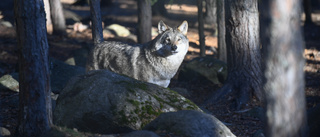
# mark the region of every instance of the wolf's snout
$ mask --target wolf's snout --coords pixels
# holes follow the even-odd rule
[[[170,47],[172,48],[171,49],[174,51],[178,48],[176,47],[178,46],[174,45]]]

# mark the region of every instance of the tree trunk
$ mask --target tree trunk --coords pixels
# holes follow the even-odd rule
[[[165,7],[165,2],[166,4],[167,0],[157,0],[152,6],[152,15],[163,15],[163,16],[167,15],[167,11]]]
[[[205,45],[205,41],[204,30],[203,15],[203,0],[197,0],[198,10],[198,26],[199,40],[200,52],[200,56],[203,57],[206,55],[205,50],[206,52]]]
[[[100,4],[100,0],[91,0],[89,1],[91,17],[92,21],[92,36],[94,43],[94,45],[96,45],[102,42],[103,42],[103,33],[102,26],[101,15]]]
[[[66,32],[66,27],[65,20],[63,12],[63,8],[61,4],[60,0],[49,0],[50,4],[51,17],[52,21],[53,29],[53,33],[54,35],[58,35],[65,34]]]
[[[310,0],[303,0],[303,4],[305,16],[305,24],[312,24],[313,23],[312,20],[311,4]]]
[[[46,131],[49,130],[52,123],[51,101],[50,92],[51,94],[50,83],[50,79],[48,61],[48,46],[46,28],[46,21],[43,1],[39,0],[15,0],[15,8],[14,6],[15,15],[17,38],[17,44],[19,48],[19,77],[20,81],[19,88],[19,125],[18,130],[19,136],[39,136]]]
[[[217,23],[217,3],[216,1],[218,0],[205,0],[206,2],[206,10],[204,18],[205,22],[209,24],[214,24],[215,27]]]
[[[223,87],[214,94],[209,101],[214,102],[218,102],[222,100],[227,100],[229,95],[237,95],[236,98],[237,109],[239,109],[246,105],[251,99],[251,94],[253,93],[260,99],[262,99],[262,81],[261,58],[259,38],[259,15],[257,5],[257,0],[225,0],[226,39],[227,49],[228,71],[228,75],[227,80]]]
[[[151,5],[151,1],[149,0],[138,0],[138,43],[145,43],[151,40],[151,36],[152,20]]]
[[[51,16],[50,7],[49,0],[43,0],[45,8],[46,18],[46,24],[47,26],[52,25],[51,17],[50,14]]]
[[[225,11],[224,6],[225,0],[217,0],[217,13],[218,35],[218,58],[223,61],[226,62],[227,62],[227,52],[225,38]]]
[[[267,113],[267,118],[266,122],[267,132],[266,132],[269,137],[307,137],[306,127],[307,123],[306,114],[306,107],[304,87],[304,70],[303,70],[305,62],[303,56],[303,52],[304,48],[303,44],[302,33],[300,24],[301,6],[300,0],[290,0],[286,1],[280,0],[268,0],[264,1],[261,1],[263,6],[261,12],[261,36],[262,40],[264,57],[266,60],[264,64],[264,73],[265,77],[264,82],[264,90]]]

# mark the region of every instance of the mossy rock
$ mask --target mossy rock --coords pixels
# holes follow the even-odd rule
[[[88,74],[75,77],[70,80],[59,96],[54,114],[54,123],[61,126],[65,126],[71,128],[76,128],[82,131],[87,132],[106,134],[115,133],[124,133],[140,129],[164,112],[169,112],[181,110],[194,110],[201,111],[200,108],[190,101],[172,90],[148,83],[140,81],[105,70],[90,71]]]
[[[227,77],[227,64],[224,62],[220,60],[216,59],[212,57],[199,57],[192,60],[184,66],[181,70],[179,74],[179,80],[183,81],[185,80],[192,81],[207,80],[212,82],[215,84],[219,84],[224,83]]]

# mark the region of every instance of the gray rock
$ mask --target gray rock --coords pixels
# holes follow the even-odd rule
[[[264,132],[263,134],[263,130],[258,130],[251,136],[254,137],[265,137]]]
[[[155,133],[150,131],[142,130],[138,130],[140,131],[134,131],[126,134],[122,137],[160,137]]]
[[[177,93],[168,89],[152,84],[140,81],[105,70],[90,71],[85,75],[77,76],[71,79],[61,93],[58,98],[55,110],[53,115],[54,123],[61,126],[65,126],[69,128],[76,128],[82,131],[94,133],[108,134],[119,133],[126,133],[134,130],[138,130],[164,112],[168,112],[187,109],[202,110],[190,101]]]
[[[187,90],[188,89],[183,88],[175,87],[170,89],[174,91],[175,91],[181,95],[188,98],[192,96],[192,92]]]
[[[10,136],[11,134],[9,130],[3,127],[0,127],[0,136]]]
[[[129,36],[131,34],[129,30],[123,26],[122,26],[118,24],[112,24],[108,26],[107,25],[106,30],[114,32],[116,36],[125,37]]]
[[[51,81],[51,88],[53,93],[57,94],[61,93],[60,92],[64,87],[70,78],[74,76],[79,75],[85,74],[85,68],[82,67],[69,65],[63,62],[52,58],[51,61],[51,73],[50,77]]]
[[[86,62],[89,51],[87,48],[80,48],[82,49],[75,50],[74,53],[74,57],[75,65],[80,66],[85,68],[86,64]]]
[[[19,83],[12,75],[14,74],[9,74],[2,76],[0,79],[0,89],[3,88],[7,88],[13,91],[19,92]]]
[[[1,21],[0,24],[6,27],[9,27],[10,28],[14,26],[8,21]]]
[[[224,62],[220,60],[216,59],[212,57],[199,57],[194,59],[185,65],[181,70],[179,74],[179,80],[186,80],[190,81],[191,80],[196,80],[194,81],[205,79],[210,81],[216,84],[218,84],[222,83],[226,80],[227,76],[227,64]]]
[[[235,135],[221,122],[218,119],[211,115],[196,111],[190,110],[181,110],[183,111],[164,113],[162,114],[157,118],[149,124],[144,127],[145,130],[155,131],[158,130],[165,130],[176,134],[179,135],[187,137],[235,137]]]

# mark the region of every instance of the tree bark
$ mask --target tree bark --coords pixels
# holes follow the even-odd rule
[[[217,26],[218,32],[218,58],[223,61],[226,62],[227,62],[227,52],[225,38],[225,11],[224,6],[225,0],[217,0],[217,20],[218,28]]]
[[[151,36],[152,20],[151,1],[149,0],[138,0],[138,43],[145,43],[151,40]]]
[[[206,10],[204,18],[205,22],[209,24],[213,24],[216,28],[217,20],[217,0],[205,0],[206,2]]]
[[[251,99],[251,94],[255,94],[261,101],[262,97],[262,81],[261,58],[259,38],[259,17],[257,5],[257,0],[226,0],[225,6],[226,34],[227,53],[228,67],[228,75],[227,80],[223,87],[213,94],[209,101],[214,103],[219,102],[222,100],[227,100],[226,98],[230,95],[237,95],[235,100],[237,105],[236,104],[236,108],[239,109],[246,105]]]
[[[54,35],[58,35],[65,34],[66,32],[66,27],[65,20],[63,12],[63,8],[61,4],[60,0],[49,0],[50,4],[51,17],[53,28],[53,33]]]
[[[46,21],[43,1],[35,0],[15,0],[15,8],[14,6],[17,37],[17,44],[19,48],[19,77],[20,81],[19,88],[19,123],[18,130],[19,136],[39,136],[46,131],[49,130],[52,123],[51,101],[50,92],[51,94],[50,83],[50,79],[48,61],[48,46],[46,28]]]
[[[307,133],[306,105],[304,87],[304,70],[303,70],[305,62],[303,56],[303,52],[304,48],[301,28],[300,24],[301,6],[300,0],[290,0],[286,1],[280,0],[268,0],[264,1],[261,1],[263,6],[261,12],[261,36],[262,40],[264,57],[266,60],[264,64],[264,91],[267,111],[266,130],[267,136],[272,137],[304,137],[308,136]]]
[[[167,15],[167,11],[165,7],[165,5],[167,1],[168,0],[157,0],[152,6],[152,15],[163,15],[163,16]]]
[[[205,50],[206,52],[205,46],[205,42],[204,29],[203,14],[203,0],[197,0],[198,10],[198,28],[199,40],[200,52],[200,56],[203,57],[206,55]]]
[[[312,20],[311,4],[310,0],[303,0],[303,4],[305,16],[305,24],[312,24],[313,23]]]
[[[100,4],[100,0],[91,0],[89,1],[90,9],[92,24],[92,36],[94,44],[95,45],[99,44],[99,43],[103,42],[103,33],[102,24],[101,15]]]

